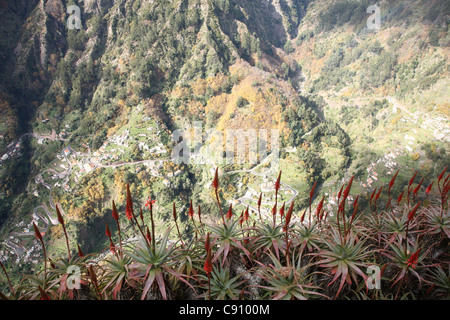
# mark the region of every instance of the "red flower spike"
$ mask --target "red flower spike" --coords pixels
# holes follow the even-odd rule
[[[262,198],[262,193],[260,193],[260,196],[258,200],[258,210],[261,206]]]
[[[41,300],[51,300],[47,293],[42,289],[40,285],[39,284],[38,289],[39,291],[41,296]]]
[[[294,201],[292,201],[288,211],[286,215],[285,222],[285,224],[286,228],[287,228],[290,222],[292,214],[294,203]]]
[[[244,211],[242,211],[240,216],[239,221],[240,226],[242,226],[242,225],[244,221]]]
[[[272,212],[272,215],[275,215],[276,213],[276,206],[274,205],[271,212]]]
[[[244,221],[248,221],[249,219],[249,209],[248,206],[244,213],[243,218]]]
[[[391,189],[394,184],[396,178],[399,172],[399,170],[397,170],[397,171],[391,180],[389,184],[389,190]]]
[[[317,182],[316,180],[310,192],[309,196],[310,202],[312,198],[314,193]]]
[[[59,222],[62,226],[65,226],[63,218],[61,213],[57,205],[56,204],[56,208],[57,218]]]
[[[189,217],[193,218],[194,214],[193,203],[192,205],[192,201],[191,199],[190,204],[188,214]]]
[[[206,259],[203,268],[205,272],[206,272],[208,277],[209,277],[213,269],[211,258],[211,252],[212,251],[208,250]]]
[[[352,214],[351,221],[353,221],[356,213],[358,209],[359,205],[359,203],[356,203],[356,205],[354,205],[354,210]]]
[[[446,167],[439,176],[438,178],[438,182],[440,182],[440,181],[443,177],[448,167]]]
[[[412,184],[418,172],[419,171],[416,171],[411,179],[410,179],[408,187],[410,187]]]
[[[448,181],[450,177],[450,173],[448,174],[447,175],[447,176],[444,181],[444,184]]]
[[[426,192],[426,193],[428,196],[431,191],[434,181],[427,187],[427,188],[425,192]]]
[[[228,211],[226,215],[227,219],[231,219],[233,215],[232,209],[232,205],[231,203]]]
[[[380,187],[380,188],[376,195],[375,196],[375,201],[377,201],[380,196],[380,194],[382,190],[383,187]]]
[[[275,183],[275,189],[277,192],[280,188],[281,184],[280,182],[281,176],[282,171],[280,170],[278,177]]]
[[[346,199],[348,197],[351,187],[354,177],[355,176],[352,176],[346,188],[343,193],[343,199]]]
[[[93,264],[89,265],[89,272],[88,272],[91,279],[95,286],[96,288],[98,285],[98,283],[96,275],[92,265]]]
[[[412,267],[414,269],[415,269],[417,264],[419,255],[421,250],[421,248],[420,247],[417,251],[412,254],[411,255],[408,259],[407,264],[408,268],[409,266]]]
[[[410,212],[408,215],[408,219],[409,221],[413,220],[415,214],[418,208],[421,203],[420,200]]]
[[[320,213],[323,207],[323,203],[324,203],[325,196],[323,196],[322,200],[319,202],[316,212],[317,217]]]
[[[111,238],[111,232],[107,223],[106,221],[105,224],[105,233],[108,238]]]
[[[283,203],[282,207],[280,209],[279,213],[281,217],[285,217],[284,216],[285,211],[284,213],[285,210],[285,203]]]
[[[119,217],[118,212],[114,201],[113,199],[113,203],[112,214],[113,218],[117,221],[119,220]]]
[[[77,245],[78,249],[78,253],[79,257],[84,257],[84,254],[80,246],[79,245],[78,243]]]
[[[370,199],[370,203],[372,203],[373,198],[377,189],[378,188],[375,188],[372,193]]]
[[[43,240],[42,235],[37,226],[33,221],[33,226],[36,238],[40,241],[43,242]]]
[[[217,190],[219,185],[218,174],[218,167],[216,167],[214,179],[212,183],[212,186]]]
[[[131,207],[130,208],[127,204],[126,208],[126,212],[125,213],[128,220],[131,221],[133,217],[133,213]]]
[[[133,208],[133,204],[130,191],[129,184],[128,182],[127,185],[127,191],[126,208],[126,215],[128,219],[129,220],[131,221],[134,216]]]
[[[450,182],[445,185],[444,186],[442,193],[443,197],[444,196],[450,191]]]
[[[300,220],[300,222],[303,222],[306,215],[306,208]]]
[[[337,199],[339,200],[341,196],[342,192],[344,186],[342,184],[340,191],[338,193]]]
[[[397,200],[397,204],[399,204],[401,202],[404,192],[404,190],[400,195]]]
[[[358,195],[355,200],[353,204],[353,208],[355,208],[357,204],[359,199],[359,195]]]
[[[212,264],[211,258],[211,254],[210,237],[208,232],[205,243],[205,249],[207,253],[207,256],[203,268],[207,274],[209,276],[213,269]]]
[[[175,202],[173,204],[173,217],[176,222],[177,219],[177,215],[176,211]]]
[[[416,196],[424,180],[424,178],[422,178],[422,179],[415,189],[413,191],[414,196]]]
[[[205,251],[209,251],[210,249],[210,234],[208,233],[206,237],[205,244]]]

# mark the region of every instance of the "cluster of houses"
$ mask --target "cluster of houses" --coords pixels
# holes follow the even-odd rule
[[[142,141],[138,143],[139,150],[144,151],[146,151],[151,154],[160,154],[167,153],[167,150],[165,149],[163,144],[159,142],[155,147],[151,148],[150,148],[146,142],[142,142]]]
[[[402,122],[410,122],[415,124],[419,124],[419,127],[426,130],[430,130],[435,138],[443,142],[450,141],[450,127],[448,124],[448,119],[441,116],[433,116],[428,113],[415,113],[410,116],[406,116],[401,119]]]
[[[333,207],[337,207],[338,205],[338,201],[337,192],[331,194],[327,193],[324,194],[327,199],[328,197],[328,201],[326,203],[325,207],[325,211],[329,212],[329,216],[333,216]],[[353,203],[355,199],[352,195],[348,195],[347,200],[346,200],[348,204],[352,204]]]
[[[21,155],[19,149],[21,145],[21,143],[20,141],[14,144],[14,142],[10,143],[6,148],[8,149],[12,148],[9,152],[5,153],[0,159],[0,166],[2,166],[2,162],[14,157],[20,157]]]
[[[119,135],[114,135],[109,137],[97,151],[91,153],[90,147],[83,143],[81,144],[87,152],[83,153],[74,151],[70,146],[64,148],[56,157],[61,162],[53,162],[54,166],[59,166],[64,170],[63,173],[53,175],[52,179],[57,180],[54,186],[63,188],[70,193],[69,179],[69,175],[73,174],[74,181],[77,182],[83,174],[94,170],[96,167],[107,164],[113,164],[119,160],[119,155],[125,152],[124,147],[128,148],[130,140],[136,137],[130,137],[130,130],[125,130]],[[30,241],[26,249],[23,245],[24,241],[21,236],[33,235],[31,224],[39,218],[33,213],[31,222],[28,226],[22,221],[16,225],[18,232],[13,232],[6,238],[3,241],[4,246],[0,252],[0,260],[5,261],[13,257],[13,255],[17,256],[15,263],[20,264],[27,262],[37,263],[40,258],[41,252],[39,245],[36,241]],[[163,167],[163,160],[157,160],[155,161],[146,161],[142,163],[150,174],[154,176],[162,177],[161,171]],[[139,149],[149,154],[163,154],[167,152],[163,144],[159,142],[155,146],[150,148],[146,142],[138,142]],[[6,147],[12,150],[1,157],[0,163],[14,155],[20,155],[18,152],[20,145],[20,141],[15,145],[11,144]],[[172,172],[167,173],[162,182],[169,187],[170,179],[181,174],[182,170],[177,170]],[[39,144],[43,144],[46,138],[36,136]],[[66,136],[66,132],[61,132],[58,137],[64,139]],[[148,131],[155,130],[157,135],[161,132],[150,126]],[[151,138],[146,134],[142,133],[138,136]],[[39,196],[37,190],[34,191],[35,196]],[[113,143],[115,148],[110,148]],[[56,133],[52,134],[56,139]],[[59,180],[65,178],[62,182]]]
[[[162,182],[165,183],[163,184],[169,187],[170,186],[170,182],[169,178],[170,179],[177,176],[181,174],[182,172],[181,170],[177,170],[174,172],[168,172],[166,176]]]
[[[360,181],[360,185],[367,190],[372,190],[372,184],[379,180],[380,174],[385,175],[394,175],[397,169],[396,169],[398,165],[395,159],[402,154],[399,149],[395,150],[385,154],[375,162],[370,163],[367,169],[367,173],[368,172],[366,180]],[[337,196],[337,192],[330,194],[325,192],[325,195],[328,199],[327,203],[325,207],[331,214],[333,206],[337,206],[338,202]],[[347,198],[347,203],[352,204],[355,199],[351,194]]]
[[[10,234],[7,238],[2,241],[5,249],[0,250],[0,260],[4,262],[15,258],[14,263],[20,266],[24,263],[30,262],[36,265],[41,260],[42,248],[35,238],[32,223],[39,225],[39,221],[43,221],[47,226],[47,222],[33,212],[32,219],[28,224],[23,220],[15,224],[15,227],[20,231]],[[24,236],[29,236],[29,244],[26,248],[23,244],[24,239],[21,238]],[[44,235],[45,231],[40,234]],[[43,230],[47,227],[41,228]]]
[[[147,162],[143,164],[148,168],[149,173],[153,176],[160,176],[160,169],[164,168],[163,167],[163,161],[161,160],[162,161]]]
[[[124,147],[129,148],[129,141],[130,135],[129,137],[130,130],[126,129],[119,135],[111,135],[108,139],[98,151],[100,153],[104,153],[104,149],[109,143],[117,145],[117,148],[110,150],[111,154],[106,153],[101,160],[117,160],[117,154],[122,154],[126,151],[122,148]],[[138,142],[138,147],[140,151],[144,151],[150,154],[160,154],[167,153],[167,150],[165,149],[163,144],[159,142],[155,147],[151,148],[150,149],[149,144],[143,141]],[[147,137],[147,135],[143,133],[139,133],[137,137]],[[151,131],[155,128],[150,127],[146,129]],[[157,135],[160,133],[159,131],[155,134]]]
[[[435,138],[444,142],[446,141],[450,141],[450,126],[448,125],[449,121],[445,118],[441,116],[432,118],[429,114],[425,114],[423,117],[423,121],[421,125],[420,126],[424,129],[431,129],[433,132]]]
[[[127,142],[129,134],[129,130],[127,129],[126,129],[119,135],[113,135],[108,138],[109,142],[113,143],[119,146],[123,146],[128,147],[128,142]]]
[[[368,173],[366,181],[361,181],[360,184],[365,188],[372,189],[372,184],[379,179],[378,173],[375,169],[380,165],[384,173],[382,174],[391,175],[395,174],[395,169],[397,166],[397,162],[393,161],[400,155],[400,150],[395,150],[386,154],[375,162],[372,163],[368,166],[367,171]]]
[[[112,149],[108,152],[107,150],[106,152],[106,148],[109,144],[109,141],[105,141],[101,147],[96,151],[92,153],[92,157],[90,159],[91,163],[97,164],[98,165],[102,163],[110,163],[118,160],[119,158],[118,153],[116,149]],[[123,149],[119,151],[123,154]]]

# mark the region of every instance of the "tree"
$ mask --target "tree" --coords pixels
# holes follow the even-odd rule
[[[239,96],[236,101],[236,107],[238,108],[242,108],[249,104],[249,103],[246,99],[241,96]]]
[[[295,51],[290,40],[288,40],[285,45],[284,47],[284,51],[288,54],[289,54]]]

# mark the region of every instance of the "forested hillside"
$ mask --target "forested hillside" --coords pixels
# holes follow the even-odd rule
[[[294,212],[302,212],[310,206],[309,190],[314,186],[321,196],[313,199],[314,206],[325,196],[328,210],[332,210],[341,184],[354,176],[352,196],[360,200],[359,209],[369,211],[370,194],[377,188],[386,209],[389,196],[385,186],[398,170],[397,183],[391,191],[398,195],[417,169],[421,171],[414,187],[425,188],[449,163],[450,116],[449,93],[449,29],[450,3],[444,0],[367,1],[347,0],[238,0],[117,0],[1,0],[0,5],[0,196],[0,257],[16,272],[31,273],[40,255],[32,229],[32,221],[45,230],[49,256],[66,251],[63,231],[56,218],[56,207],[63,212],[74,251],[78,243],[86,253],[98,252],[110,243],[104,232],[104,220],[112,224],[112,201],[124,213],[127,182],[134,199],[142,208],[149,198],[155,201],[156,234],[162,235],[171,216],[173,202],[179,207],[181,233],[185,239],[192,237],[193,227],[187,215],[190,198],[204,213],[205,221],[213,223],[220,220],[216,196],[209,185],[216,165],[177,164],[169,159],[177,142],[171,138],[176,129],[192,128],[195,121],[202,121],[202,135],[212,128],[225,134],[229,130],[279,130],[279,168],[283,173],[284,191],[277,196],[271,187],[279,171],[261,174],[267,164],[221,164],[221,208],[226,211],[231,202],[237,213],[249,208],[255,212],[260,192],[264,193],[262,209],[269,213],[275,203],[293,204]],[[80,8],[81,29],[68,29],[67,22],[71,15],[66,10],[71,4]],[[367,22],[372,14],[366,9],[375,3],[380,9],[380,30],[369,29]],[[124,237],[133,237],[135,230],[129,226],[123,233]]]

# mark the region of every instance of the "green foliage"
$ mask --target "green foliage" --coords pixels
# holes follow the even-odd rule
[[[367,7],[371,5],[369,0],[358,1],[352,0],[347,0],[343,1],[337,1],[332,4],[326,11],[322,12],[319,16],[319,21],[317,27],[318,33],[322,31],[329,31],[335,28],[342,26],[347,23],[354,25],[358,25],[365,21],[366,17],[366,11]]]
[[[361,87],[365,89],[372,87],[379,87],[386,84],[386,82],[394,76],[396,70],[397,62],[397,55],[393,53],[389,52],[383,52],[379,57],[369,64],[367,71],[364,75],[361,76]]]
[[[292,45],[291,41],[287,41],[284,47],[284,51],[288,54],[289,54],[295,51],[294,47]]]
[[[210,283],[210,291],[204,293],[204,297],[209,299],[220,300],[236,300],[241,297],[244,292],[242,290],[242,284],[247,280],[239,280],[242,275],[238,275],[231,278],[230,275],[230,270],[221,266],[217,266],[215,265],[211,274]],[[206,284],[208,281],[207,277],[203,275],[199,276],[205,281],[204,289],[207,289]]]
[[[314,273],[309,273],[306,266],[301,267],[301,255],[297,258],[294,254],[292,258],[292,267],[287,267],[283,266],[278,259],[271,255],[270,257],[273,263],[269,268],[264,268],[258,276],[262,278],[267,284],[266,286],[260,286],[265,292],[262,297],[263,299],[284,300],[291,300],[295,299],[300,300],[305,300],[317,298],[324,298],[328,299],[329,298],[319,292],[320,287],[313,285],[311,279],[314,275]]]
[[[317,107],[317,103],[310,99],[302,97],[301,96],[299,100],[294,101],[294,107],[286,110],[284,115],[287,123],[291,132],[289,139],[289,143],[293,146],[300,146],[303,140],[302,136],[306,133],[319,123],[317,115],[314,111],[314,108]]]
[[[241,96],[239,96],[236,101],[236,107],[239,108],[243,108],[249,104],[249,103],[246,99]]]
[[[68,31],[67,38],[68,45],[70,49],[76,51],[80,51],[84,50],[85,43],[87,39],[87,36],[83,28],[79,30],[75,29],[71,29]]]

